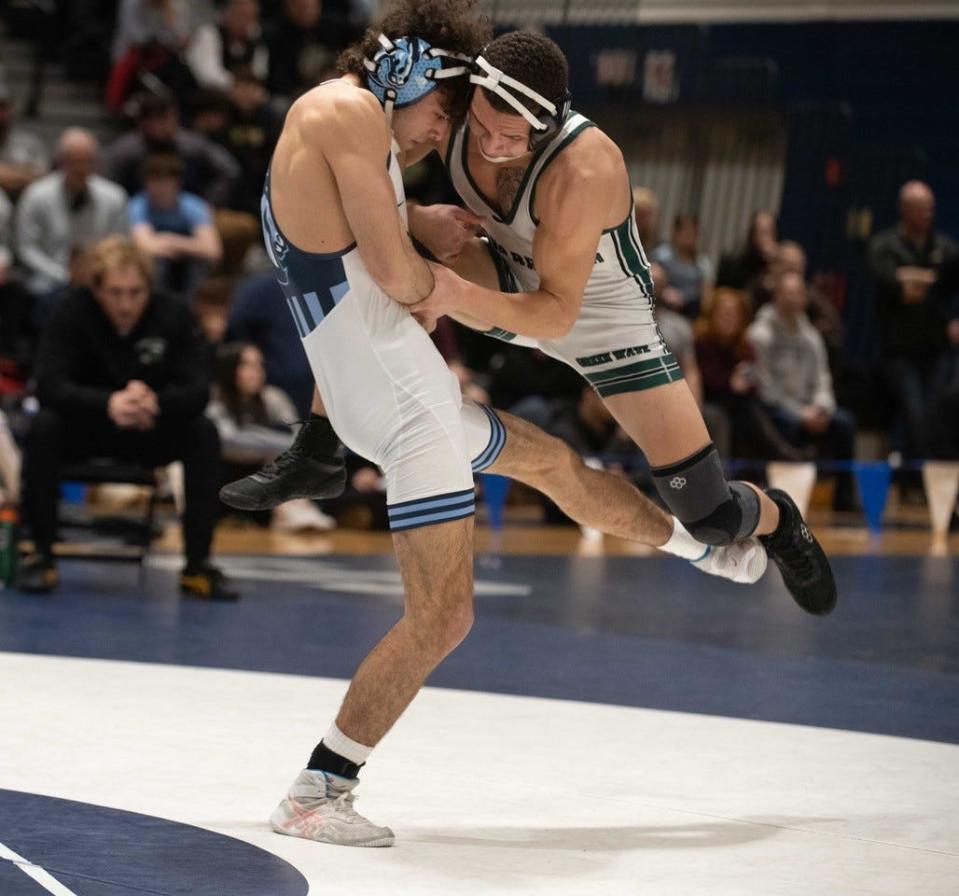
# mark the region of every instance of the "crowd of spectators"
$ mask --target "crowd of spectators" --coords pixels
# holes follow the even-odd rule
[[[64,463],[90,452],[162,462],[179,459],[186,466],[185,584],[205,575],[207,589],[230,591],[207,558],[218,510],[214,487],[283,451],[293,439],[292,423],[308,415],[313,379],[280,289],[264,262],[258,218],[262,184],[286,109],[299,94],[329,75],[338,51],[361,32],[367,10],[361,0],[230,0],[217,4],[154,0],[122,0],[104,76],[105,103],[127,130],[102,148],[91,131],[69,127],[50,149],[17,119],[12,96],[0,79],[0,357],[40,399],[40,409],[18,433],[27,453],[20,492],[19,455],[6,418],[0,417],[0,500],[23,501],[23,515],[37,547],[34,572],[40,583],[56,579],[51,547],[56,531],[57,472]],[[803,246],[780,237],[775,213],[757,210],[739,247],[714,263],[701,251],[700,226],[695,214],[678,214],[661,241],[660,202],[652,190],[637,186],[633,195],[636,226],[652,265],[659,325],[701,407],[711,435],[726,458],[847,461],[855,455],[855,417],[842,403],[844,324],[835,302],[809,277]],[[892,445],[910,459],[959,456],[959,248],[933,226],[934,198],[928,185],[911,181],[901,189],[899,226],[875,236],[868,255],[883,329],[881,383],[890,397]],[[433,338],[467,394],[531,419],[590,456],[636,453],[603,406],[575,372],[535,351],[508,346],[442,320]],[[324,510],[304,503],[258,521],[285,530],[328,529],[338,521],[386,526],[379,472],[360,459],[351,459],[347,495]],[[834,504],[840,510],[856,506],[851,477],[839,464]]]

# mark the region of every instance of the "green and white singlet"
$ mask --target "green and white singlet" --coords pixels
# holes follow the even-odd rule
[[[628,217],[619,225],[603,232],[596,251],[595,265],[585,288],[580,314],[571,332],[559,340],[532,340],[496,328],[487,334],[520,345],[533,346],[577,369],[603,396],[647,389],[683,378],[679,366],[663,340],[653,316],[654,299],[650,267],[638,237],[631,208]],[[489,249],[500,276],[500,290],[507,292],[536,291],[541,282],[533,262],[533,242],[538,222],[534,214],[537,184],[551,161],[593,123],[572,111],[561,130],[534,155],[512,206],[505,215],[500,215],[481,193],[467,167],[468,125],[461,127],[450,140],[446,162],[453,185],[468,208],[484,220]]]

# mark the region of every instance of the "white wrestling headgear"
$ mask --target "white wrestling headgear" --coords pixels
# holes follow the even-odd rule
[[[471,84],[483,87],[503,100],[528,122],[532,128],[529,147],[532,151],[553,137],[563,125],[569,113],[571,104],[571,95],[568,90],[555,100],[549,100],[531,88],[494,66],[481,54],[474,59],[474,69],[470,75]],[[541,107],[543,111],[538,115],[532,111],[515,95],[520,94],[528,98]]]

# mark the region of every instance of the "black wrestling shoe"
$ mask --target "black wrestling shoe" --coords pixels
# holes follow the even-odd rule
[[[290,448],[255,473],[226,485],[220,491],[220,499],[226,504],[237,509],[249,511],[270,510],[285,502],[298,498],[329,499],[338,497],[343,493],[346,483],[345,460],[340,456],[339,441],[325,417],[304,422]]]
[[[208,564],[201,566],[184,568],[180,575],[180,592],[187,596],[217,602],[234,602],[239,600],[239,594],[233,587],[229,580],[219,569]]]
[[[837,604],[837,593],[835,581],[827,556],[803,520],[798,508],[788,494],[778,489],[768,489],[766,493],[776,504],[780,511],[780,523],[772,534],[759,537],[769,557],[774,560],[792,597],[807,612],[817,615],[828,615]]]

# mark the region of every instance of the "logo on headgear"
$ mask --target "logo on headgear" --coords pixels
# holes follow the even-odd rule
[[[385,84],[400,89],[407,83],[414,64],[419,54],[418,44],[414,43],[411,52],[405,41],[397,44],[394,50],[383,57],[380,66],[381,71],[379,80]]]

